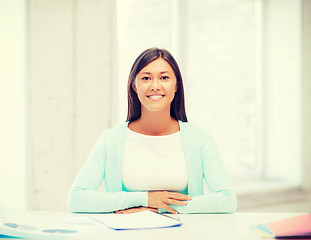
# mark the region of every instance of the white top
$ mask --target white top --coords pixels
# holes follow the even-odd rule
[[[122,169],[123,184],[128,191],[140,191],[161,190],[176,191],[181,192],[185,190],[187,186],[188,177],[186,160],[183,151],[180,138],[180,132],[163,136],[151,136],[138,133],[133,131],[128,128],[127,135],[126,135]]]

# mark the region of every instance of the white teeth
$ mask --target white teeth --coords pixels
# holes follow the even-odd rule
[[[162,98],[164,96],[160,95],[152,95],[148,96],[150,99],[154,100],[158,100]]]

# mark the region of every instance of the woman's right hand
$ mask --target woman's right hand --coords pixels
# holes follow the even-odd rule
[[[175,192],[163,191],[149,191],[148,194],[148,207],[155,208],[162,208],[174,214],[177,214],[178,212],[171,208],[168,204],[175,205],[181,205],[185,206],[187,205],[187,201],[191,201],[191,197],[187,195]]]

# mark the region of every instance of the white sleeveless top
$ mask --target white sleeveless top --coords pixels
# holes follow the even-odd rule
[[[140,191],[161,190],[176,191],[181,192],[186,189],[188,181],[187,166],[183,151],[179,132],[163,136],[151,136],[138,133],[133,131],[128,128],[125,141],[125,145],[122,166],[122,176],[125,189],[129,191]]]

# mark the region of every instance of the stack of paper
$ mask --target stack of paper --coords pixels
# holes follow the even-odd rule
[[[148,211],[143,211],[135,213],[127,214],[104,214],[92,216],[91,218],[100,223],[112,229],[117,230],[123,230],[146,229],[162,228],[182,226],[182,223],[180,220],[164,215],[147,210]]]
[[[253,228],[259,230],[261,234],[265,237],[284,238],[295,238],[293,237],[301,238],[305,238],[310,237],[311,239],[311,214],[303,214],[305,215],[301,215],[294,217],[270,223],[253,226]]]

